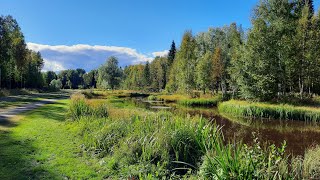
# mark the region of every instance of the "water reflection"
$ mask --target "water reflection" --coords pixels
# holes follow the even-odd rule
[[[235,118],[218,112],[217,108],[193,108],[183,107],[173,103],[169,104],[166,104],[160,101],[147,101],[141,98],[136,99],[132,99],[136,106],[156,111],[165,109],[174,113],[183,115],[188,114],[192,116],[198,115],[206,118],[210,120],[214,123],[222,127],[222,131],[225,138],[230,141],[242,141],[250,145],[253,141],[253,133],[263,142],[273,143],[279,146],[285,141],[287,142],[286,152],[295,155],[303,155],[307,147],[308,148],[320,144],[320,130],[319,123],[306,122],[302,121],[283,120],[263,119],[257,119]]]

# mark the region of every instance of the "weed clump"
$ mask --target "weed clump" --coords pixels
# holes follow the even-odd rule
[[[108,116],[107,107],[108,106],[104,103],[100,104],[93,104],[88,101],[83,94],[75,94],[71,96],[71,101],[69,106],[68,113],[69,117],[73,120],[79,120],[81,117],[86,116],[90,116],[99,118],[106,117]]]

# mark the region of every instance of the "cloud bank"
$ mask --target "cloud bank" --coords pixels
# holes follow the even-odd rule
[[[111,56],[116,56],[119,61],[119,65],[123,67],[129,65],[143,63],[147,61],[152,61],[154,57],[159,56],[166,56],[168,52],[167,50],[163,51],[155,52],[150,53],[149,55],[140,53],[135,49],[127,47],[107,46],[94,45],[94,46],[83,44],[74,45],[70,46],[62,45],[58,45],[54,46],[41,44],[31,43],[27,43],[29,49],[36,51],[39,51],[44,59],[44,66],[43,71],[59,71],[67,69],[83,68],[87,71],[97,68],[106,61],[107,58]]]

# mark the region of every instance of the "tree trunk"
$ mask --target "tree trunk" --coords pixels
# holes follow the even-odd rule
[[[304,88],[303,85],[304,87],[303,82],[301,75],[299,75],[299,91],[300,99],[304,98],[303,97],[303,90]]]

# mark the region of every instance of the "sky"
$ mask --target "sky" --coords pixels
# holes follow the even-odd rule
[[[118,57],[120,66],[123,66],[151,61],[156,56],[161,56],[166,55],[173,39],[178,47],[183,33],[187,30],[191,30],[195,34],[199,32],[207,31],[209,27],[220,27],[235,22],[242,25],[244,29],[250,28],[250,19],[253,9],[259,0],[157,0],[37,0],[0,0],[0,15],[11,15],[18,21],[30,49],[41,52],[45,62],[44,71],[51,70],[57,71],[72,68],[83,68],[87,71],[96,68],[103,63],[108,57],[113,55]],[[317,10],[320,4],[320,0],[314,1]]]

